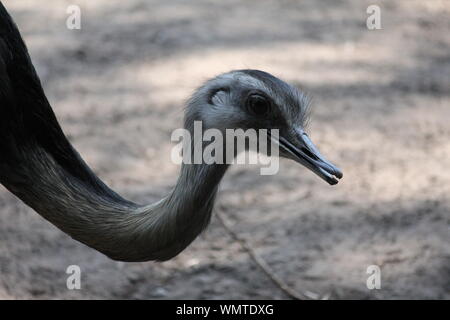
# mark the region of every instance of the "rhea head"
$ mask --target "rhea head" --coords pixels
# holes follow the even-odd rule
[[[311,141],[304,129],[308,119],[309,103],[307,96],[298,89],[266,72],[255,70],[236,70],[218,76],[208,81],[194,93],[188,104],[185,121],[186,128],[191,129],[193,121],[201,121],[204,128],[216,128],[223,132],[227,129],[267,129],[270,137],[270,129],[278,129],[279,137],[270,139],[279,146],[279,156],[291,159],[305,166],[327,182],[332,185],[336,184],[343,175],[340,169],[325,159]]]

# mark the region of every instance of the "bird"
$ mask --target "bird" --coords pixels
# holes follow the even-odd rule
[[[155,261],[166,261],[178,255],[207,227],[211,219],[219,184],[230,165],[226,163],[181,164],[179,176],[173,189],[159,201],[148,205],[137,204],[122,197],[101,181],[71,144],[64,133],[46,96],[25,44],[17,26],[0,1],[0,182],[3,186],[53,225],[76,240],[102,253],[113,260],[130,262]],[[192,95],[185,105],[184,128],[192,133],[194,121],[201,121],[205,129],[212,128],[222,131],[229,129],[279,129],[280,157],[291,159],[307,167],[331,185],[336,184],[343,175],[341,170],[323,157],[314,145],[305,130],[309,107],[309,98],[301,90],[264,71],[252,69],[241,69],[223,73],[205,82]]]

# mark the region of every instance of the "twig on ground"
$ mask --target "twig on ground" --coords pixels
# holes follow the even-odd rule
[[[316,299],[328,299],[328,296],[320,297],[320,295],[312,292],[308,291],[301,293],[288,286],[284,281],[273,272],[269,266],[261,257],[257,255],[254,249],[243,239],[238,236],[231,228],[226,220],[221,214],[220,210],[216,210],[216,216],[221,224],[227,232],[235,241],[239,243],[242,248],[248,253],[250,257],[256,264],[269,278],[283,293],[292,299],[299,300]]]

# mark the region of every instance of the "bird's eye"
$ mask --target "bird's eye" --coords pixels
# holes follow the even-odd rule
[[[247,107],[250,112],[255,115],[259,116],[263,116],[269,113],[270,109],[270,104],[268,100],[263,96],[259,94],[253,94],[248,97],[247,102]]]

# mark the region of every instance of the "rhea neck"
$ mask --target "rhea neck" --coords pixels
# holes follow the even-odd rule
[[[154,230],[151,232],[144,233],[146,237],[150,235],[154,238],[158,238],[158,245],[148,251],[151,255],[151,259],[162,260],[166,260],[171,258],[176,255],[188,246],[206,227],[210,220],[219,184],[225,173],[229,165],[217,163],[209,164],[203,162],[199,164],[187,163],[182,163],[180,174],[176,184],[171,193],[161,201],[146,207],[142,207],[138,210],[146,219],[144,220],[148,226],[152,226]],[[205,142],[201,141],[194,142],[193,135],[189,149],[183,151],[190,152],[192,156],[197,150],[194,145],[199,142],[204,146]],[[150,238],[147,243],[143,242],[144,248],[144,252],[149,249],[148,244],[155,242]]]
[[[114,260],[129,261],[167,260],[175,256],[187,247],[204,229],[209,223],[219,184],[229,166],[225,164],[182,164],[180,174],[176,184],[172,191],[160,201],[146,206],[138,205],[122,198],[99,180],[79,157],[74,155],[72,161],[78,161],[81,168],[93,176],[95,183],[68,173],[64,163],[59,161],[54,155],[38,146],[24,150],[19,168],[14,168],[27,183],[12,181],[2,181],[6,187],[46,219],[73,238],[101,252]],[[70,155],[73,151],[68,149],[66,154]]]
[[[172,210],[179,213],[190,212],[190,214],[180,214],[180,221],[188,223],[198,217],[204,217],[199,222],[199,227],[204,228],[209,221],[215,198],[218,188],[220,182],[229,167],[225,162],[208,164],[203,161],[198,164],[182,162],[180,174],[175,187],[168,197],[164,201],[164,205],[170,209],[177,208],[177,210]],[[189,152],[193,158],[195,152],[199,152],[195,145],[201,144],[204,148],[206,142],[200,141],[194,141],[194,135],[191,135],[191,141],[189,150],[182,150]]]

